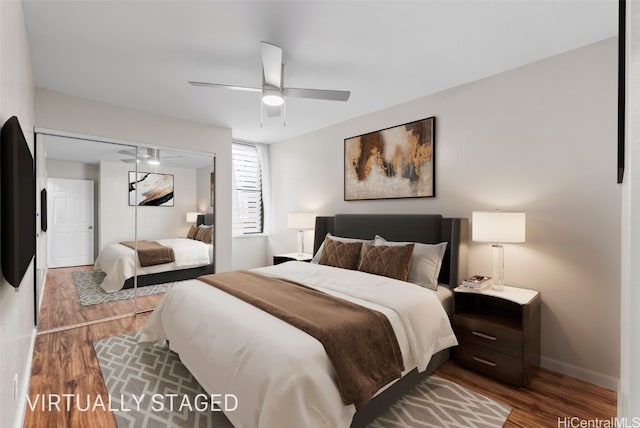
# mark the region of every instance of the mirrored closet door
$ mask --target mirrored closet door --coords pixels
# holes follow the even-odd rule
[[[155,261],[147,266],[140,266],[137,273],[137,289],[136,312],[144,312],[153,310],[165,291],[176,285],[179,281],[188,281],[202,275],[214,272],[214,247],[215,157],[209,154],[160,148],[149,151],[148,155],[154,157],[151,164],[142,159],[138,166],[137,178],[131,180],[130,197],[137,205],[137,234],[139,256],[148,249],[149,253],[166,251],[165,257]],[[149,202],[149,198],[158,198],[158,203]],[[169,198],[167,189],[171,189]]]
[[[39,332],[48,331],[134,313],[135,309],[135,284],[114,286],[119,280],[106,274],[112,264],[127,264],[118,260],[112,246],[121,242],[136,243],[135,207],[127,204],[128,171],[137,171],[137,147],[41,133],[36,133],[37,234],[36,295],[38,305],[37,324]]]
[[[215,242],[215,155],[157,147],[122,144],[41,132],[36,134],[37,233],[36,294],[40,307],[37,317],[38,332],[45,332],[153,310],[165,292],[178,282],[215,272],[214,248]]]

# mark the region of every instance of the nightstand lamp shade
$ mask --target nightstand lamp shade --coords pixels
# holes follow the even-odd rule
[[[201,213],[195,212],[187,212],[186,215],[186,222],[189,223],[196,223],[197,219],[197,216]]]
[[[314,228],[315,224],[315,213],[311,212],[288,212],[288,229],[294,230],[298,230],[298,254],[301,255],[304,253],[304,230],[309,230]]]
[[[474,211],[472,214],[472,240],[475,242],[487,242],[492,243],[493,253],[493,273],[492,271],[493,288],[497,290],[502,290],[504,286],[504,251],[502,243],[521,243],[525,242],[525,212],[503,212],[499,211],[491,212],[484,212]]]

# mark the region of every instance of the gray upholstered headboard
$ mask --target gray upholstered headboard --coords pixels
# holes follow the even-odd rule
[[[214,214],[212,213],[207,213],[203,214],[199,214],[197,217],[196,224],[197,226],[202,225],[213,225],[214,221]]]
[[[338,214],[332,217],[316,217],[314,247],[314,255],[322,243],[327,233],[337,236],[364,239],[373,239],[376,234],[381,236],[390,241],[405,241],[432,244],[443,242],[448,243],[438,281],[443,284],[447,284],[452,288],[460,284],[467,274],[468,218],[445,218],[441,215],[421,214]]]

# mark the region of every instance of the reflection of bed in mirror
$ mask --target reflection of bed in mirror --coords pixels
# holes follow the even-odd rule
[[[137,273],[137,287],[195,278],[198,276],[214,272],[214,245],[194,239],[186,238],[170,238],[154,240],[158,243],[173,250],[174,261],[143,267],[134,250],[120,243],[110,244],[106,246],[97,259],[94,266],[94,270],[101,270],[107,274],[101,285],[106,292],[114,292],[121,289],[134,288],[134,277]],[[197,219],[196,226],[202,226],[213,225],[213,214],[200,214]]]

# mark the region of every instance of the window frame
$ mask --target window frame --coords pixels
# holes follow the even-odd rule
[[[237,237],[258,235],[264,233],[264,219],[263,168],[256,144],[232,141],[232,168],[234,176],[234,201],[232,213],[232,234]]]

